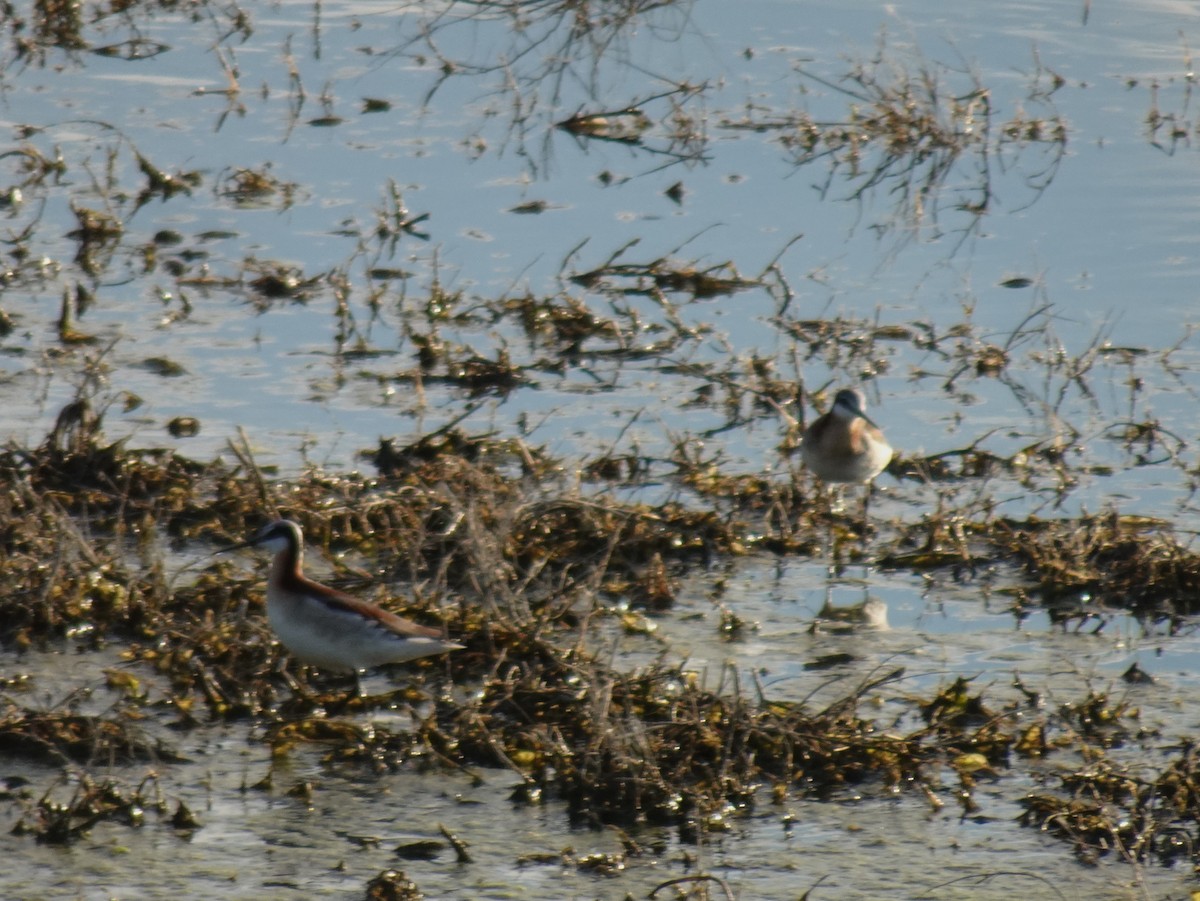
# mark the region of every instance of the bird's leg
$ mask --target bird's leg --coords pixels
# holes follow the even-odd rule
[[[830,503],[828,525],[828,541],[829,577],[834,579],[841,569],[841,563],[842,549],[837,527],[837,519],[845,510],[845,490],[842,484],[832,484],[830,488]]]
[[[865,487],[863,502],[861,539],[864,568],[863,576],[865,581],[869,576],[871,563],[869,551],[872,535],[869,517],[869,510],[870,502],[874,489],[874,482],[868,482]]]
[[[280,656],[276,664],[277,672],[283,679],[290,690],[303,701],[310,703],[316,701],[315,697],[309,690],[307,684],[307,678],[303,678],[308,667],[301,667],[302,681],[294,676],[288,666],[289,656]]]
[[[339,671],[332,680],[325,680],[329,683],[328,690],[323,693],[322,704],[328,714],[335,714],[358,707],[362,707],[365,697],[359,673],[356,669],[348,678]]]
[[[827,516],[826,528],[825,557],[827,561],[827,578],[831,581],[835,578],[837,566],[837,544],[832,503]]]
[[[834,608],[833,601],[833,582],[831,577],[827,582],[825,588],[823,605],[818,615],[818,620],[824,620],[829,618]]]
[[[868,543],[870,531],[869,512],[870,501],[874,489],[873,482],[868,482],[865,487],[862,509],[862,536],[864,552]]]
[[[834,516],[844,512],[844,487],[840,484],[831,484],[829,488],[830,505],[829,506],[830,515]]]

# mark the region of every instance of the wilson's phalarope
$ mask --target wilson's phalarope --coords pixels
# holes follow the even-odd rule
[[[869,483],[886,468],[893,455],[893,450],[884,437],[883,433],[865,413],[865,396],[857,389],[842,389],[837,392],[832,408],[813,422],[804,432],[801,448],[803,462],[821,480],[832,483]]]
[[[866,486],[863,498],[861,534],[865,543],[869,530],[869,509],[873,479],[885,469],[893,455],[893,450],[884,437],[882,432],[865,413],[865,396],[857,389],[838,390],[830,410],[816,419],[804,432],[801,448],[803,462],[821,480],[835,485],[834,512],[841,508],[841,485],[858,483]],[[838,547],[831,519],[829,538],[830,542],[831,574],[837,569]]]
[[[222,552],[248,547],[259,547],[276,552],[266,590],[268,622],[282,643],[299,661],[325,669],[354,673],[357,681],[359,671],[388,663],[402,662],[458,649],[464,646],[445,639],[439,631],[407,620],[381,608],[309,579],[302,572],[303,538],[301,527],[289,520],[279,520],[269,524],[247,541],[225,548]]]

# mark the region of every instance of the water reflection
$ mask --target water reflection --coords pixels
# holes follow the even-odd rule
[[[887,35],[881,35],[876,57],[852,63],[848,72],[835,80],[801,68],[798,77],[827,91],[829,96],[814,102],[824,112],[767,110],[729,126],[776,132],[790,163],[798,168],[824,162],[827,172],[818,187],[822,197],[862,203],[879,193],[893,199],[890,214],[871,219],[869,227],[878,232],[896,231],[903,242],[922,236],[935,240],[948,231],[957,235],[951,254],[969,237],[980,233],[983,219],[997,204],[997,160],[1003,172],[1015,166],[1025,169],[1026,204],[1033,204],[1050,185],[1066,151],[1067,129],[1051,100],[1063,79],[1039,66],[1029,78],[1023,105],[1012,118],[997,121],[992,90],[980,82],[977,75],[922,58],[917,52],[891,47]],[[844,115],[831,108],[830,100],[847,103]],[[1031,166],[1021,157],[1029,151],[1036,160]]]
[[[668,162],[694,163],[706,159],[702,114],[689,111],[703,103],[703,87],[691,84],[645,50],[679,43],[691,27],[692,0],[626,0],[597,4],[544,0],[534,3],[450,3],[430,14],[425,3],[409,7],[401,25],[406,34],[399,46],[380,53],[380,65],[392,66],[399,57],[437,74],[422,97],[422,106],[430,106],[449,83],[466,80],[479,85],[479,92],[498,98],[491,109],[504,126],[497,151],[515,151],[537,176],[547,173],[552,158],[554,124],[582,139],[613,141],[665,156]],[[618,106],[595,108],[632,67],[649,83],[674,86],[625,97]],[[561,120],[561,110],[578,107],[571,117]]]
[[[813,632],[853,631],[858,629],[877,630],[885,630],[889,628],[887,603],[879,597],[870,593],[865,576],[861,588],[861,599],[856,602],[839,605],[834,604],[835,583],[832,579],[827,583],[824,603],[810,627]],[[843,580],[838,585],[846,585]]]

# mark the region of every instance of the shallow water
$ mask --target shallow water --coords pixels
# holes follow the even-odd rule
[[[1020,766],[979,781],[976,813],[964,818],[955,803],[956,775],[947,767],[938,810],[915,792],[888,798],[867,784],[832,802],[761,799],[756,809],[729,813],[728,828],[697,845],[681,844],[674,830],[642,829],[633,835],[646,854],[626,857],[615,875],[596,875],[553,860],[554,855],[622,854],[616,832],[569,828],[563,806],[553,800],[532,808],[511,800],[518,778],[503,770],[480,770],[478,785],[464,775],[407,770],[379,775],[359,766],[321,764],[319,746],[275,759],[244,723],[177,733],[156,723],[163,712],[144,725],[189,762],[87,769],[135,783],[151,771],[158,775],[171,810],[183,800],[203,824],[193,834],[179,833],[152,812],[139,830],[104,823],[66,850],[9,837],[22,862],[0,876],[5,897],[41,897],[50,885],[59,897],[95,898],[180,894],[198,898],[359,897],[366,881],[389,866],[401,869],[431,898],[619,898],[644,895],[669,879],[706,874],[723,878],[738,897],[791,897],[820,881],[813,897],[1008,898],[1020,890],[1034,897],[1178,898],[1191,879],[1182,869],[1135,869],[1109,860],[1089,869],[1073,863],[1061,842],[1013,825],[1020,812],[1013,799],[1043,787]],[[657,640],[623,635],[614,651],[632,667],[666,648],[712,686],[816,705],[843,699],[849,688],[901,665],[904,676],[867,696],[863,710],[884,728],[909,716],[891,697],[923,696],[960,674],[972,676],[993,704],[1017,698],[1014,674],[1052,705],[1078,701],[1081,682],[1138,706],[1140,726],[1176,736],[1197,728],[1197,636],[1145,636],[1131,623],[1115,620],[1099,635],[1057,631],[1036,614],[1018,627],[1009,610],[980,604],[978,591],[943,587],[922,592],[908,575],[870,573],[870,592],[888,603],[889,628],[811,634],[808,628],[826,596],[823,567],[749,559],[727,573],[720,599],[753,624],[738,641],[722,640],[715,622],[712,584],[702,576],[680,588],[678,606],[658,620]],[[104,687],[104,670],[121,664],[115,656],[62,649],[15,660],[18,671],[32,674],[33,698],[48,706],[81,686],[91,686],[80,711],[100,712],[117,698]],[[439,839],[442,825],[469,844],[473,862],[460,865],[445,844],[433,860],[402,860],[393,851],[401,843]],[[1124,687],[1119,675],[1135,660],[1159,679],[1153,686]],[[853,581],[832,586],[835,605],[857,601],[863,586]],[[44,783],[37,766],[9,764],[2,775]],[[365,718],[391,729],[402,728],[407,714],[382,712]],[[848,655],[835,667],[804,668],[829,653]],[[166,693],[153,677],[140,672],[152,702]],[[1051,757],[1043,770],[1051,787],[1062,759]],[[377,673],[367,683],[368,690],[383,690],[388,677]],[[311,801],[291,795],[292,788],[311,783]],[[1135,759],[1145,751],[1136,746],[1110,753]],[[272,789],[252,788],[270,773]]]
[[[80,385],[83,361],[93,358],[108,433],[207,460],[244,428],[258,460],[294,473],[306,460],[350,469],[381,436],[413,437],[459,415],[462,395],[434,382],[415,389],[397,374],[414,366],[408,324],[421,321],[429,280],[478,298],[567,290],[601,313],[632,307],[649,324],[669,318],[653,300],[583,293],[563,276],[597,267],[632,240],[623,259],[644,262],[664,255],[757,276],[775,259],[794,292],[789,315],[928,325],[938,335],[969,324],[983,341],[1012,345],[1005,379],[955,373],[956,359],[881,340],[868,359],[804,358],[774,324],[778,299],[759,289],[678,307],[684,322],[713,329],[679,346],[678,363],[722,363],[757,353],[812,387],[871,373],[872,411],[900,449],[931,452],[974,443],[1005,455],[1056,433],[1074,434],[1075,462],[1106,465],[1065,492],[1004,481],[954,489],[883,480],[878,516],[915,521],[942,490],[956,502],[990,490],[1006,512],[1053,515],[1112,506],[1195,530],[1197,507],[1190,490],[1200,346],[1187,327],[1195,312],[1200,173],[1192,157],[1189,43],[1197,27],[1190,4],[991,3],[947,9],[938,3],[753,3],[668,6],[594,56],[587,42],[563,45],[562,73],[545,52],[519,53],[555,23],[537,19],[525,35],[447,4],[435,46],[460,67],[448,80],[419,34],[427,6],[279,3],[253,11],[254,35],[231,38],[217,13],[194,22],[162,10],[139,30],[171,51],[138,61],[50,51],[46,64],[4,66],[0,122],[18,144],[70,162],[64,181],[0,208],[7,235],[36,225],[28,259],[48,261],[3,281],[0,305],[16,325],[0,342],[4,439],[37,444]],[[614,834],[570,829],[561,806],[515,807],[508,773],[484,772],[482,786],[449,774],[335,772],[304,752],[275,765],[275,791],[243,791],[272,767],[266,749],[237,726],[170,737],[192,763],[155,765],[169,798],[186,800],[204,826],[186,838],[151,816],[140,830],[104,825],[69,850],[5,836],[19,856],[0,875],[5,897],[351,897],[386,866],[403,868],[430,897],[641,897],[667,879],[712,872],[742,897],[795,897],[822,880],[813,898],[1052,896],[1039,873],[1065,898],[1183,897],[1192,879],[1183,871],[1076,865],[1062,843],[1014,826],[1013,790],[978,793],[983,815],[961,820],[948,787],[939,812],[917,797],[762,805],[698,848],[650,831],[636,839],[653,850],[614,876],[589,875],[570,865],[516,863],[521,854],[619,852]],[[829,584],[823,563],[748,559],[688,579],[653,638],[609,637],[620,660],[687,659],[709,682],[816,704],[897,665],[913,695],[968,675],[1004,698],[1015,672],[1052,702],[1075,699],[1081,680],[1136,701],[1143,721],[1175,736],[1194,733],[1200,641],[1193,631],[1159,636],[1116,614],[1099,633],[1059,631],[1042,612],[1018,621],[997,589],[1017,578],[1003,571],[967,582],[879,571]],[[959,162],[917,228],[899,218],[886,185],[853,202],[840,175],[822,198],[823,164],[792,165],[775,132],[731,127],[805,108],[818,120],[845,117],[846,97],[802,72],[833,80],[883,45],[884,69],[933,70],[947,95],[987,86],[995,118],[1062,115],[1069,134],[1064,157],[1038,144]],[[523,437],[569,459],[602,447],[664,455],[671,438],[722,427],[722,410],[679,404],[698,384],[676,370],[601,357],[501,399],[485,397],[464,427]],[[678,103],[703,128],[705,160],[674,160],[664,126],[651,128],[646,149],[575,138],[551,126],[579,110],[621,109],[637,100],[666,122],[666,100],[648,100],[684,80],[709,88]],[[70,204],[100,206],[107,176],[118,194],[140,187],[133,147],[166,171],[204,174],[193,194],[122,206],[124,234],[92,275],[75,258]],[[4,670],[30,673],[33,697],[51,702],[91,685],[85,706],[111,703],[102,672],[117,660],[64,649],[47,657],[0,651]],[[324,281],[308,301],[268,300],[203,278],[238,278],[259,260],[345,275],[351,287],[341,309]],[[759,422],[705,439],[739,468],[785,478],[776,422]],[[826,599],[852,605],[867,592],[887,603],[890,629],[811,634],[808,627]],[[390,849],[402,841],[436,837],[439,822],[470,843],[475,863],[399,861]],[[237,167],[261,167],[293,186],[291,198],[239,204],[220,190]],[[393,180],[430,240],[401,234],[394,247],[371,236]],[[488,355],[501,346],[523,360],[534,353],[511,327],[442,327],[443,334]],[[55,331],[63,291],[80,282],[95,295],[75,324],[101,343],[64,348]],[[1122,424],[1157,419],[1180,443],[1139,457],[1109,436]],[[143,249],[167,229],[182,239],[156,249],[182,266],[184,279],[147,264]],[[1188,133],[1173,143],[1147,133],[1154,102]],[[1086,372],[1046,366],[1108,344],[1133,351],[1098,354]],[[980,165],[987,165],[989,215],[977,221],[955,206],[980,199]],[[370,308],[371,268],[405,270],[386,281],[385,305]],[[200,418],[200,436],[176,440],[164,428],[175,415]],[[732,642],[717,627],[722,604],[750,625]],[[21,184],[23,156],[0,158],[0,188]],[[1126,688],[1118,677],[1135,661],[1159,682]],[[311,809],[285,789],[310,778],[320,783]],[[2,775],[45,781],[40,768],[8,762]],[[164,355],[187,372],[164,377],[143,364]],[[227,98],[218,46],[242,90]],[[96,27],[118,42],[132,33],[118,20]],[[805,668],[833,652],[848,655],[835,669]],[[362,112],[365,97],[390,101],[387,112]],[[548,204],[537,216],[512,212],[532,200]],[[112,771],[136,783],[147,766]],[[470,73],[507,57],[508,70]],[[681,181],[681,204],[664,193]]]

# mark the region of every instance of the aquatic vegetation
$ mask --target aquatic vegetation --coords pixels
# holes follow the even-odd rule
[[[31,759],[92,764],[109,760],[132,761],[147,760],[178,761],[178,756],[160,741],[155,742],[139,734],[135,718],[118,715],[103,716],[85,715],[59,709],[42,712],[11,705],[0,718],[0,748],[6,755],[26,757]]]
[[[11,586],[3,616],[10,640],[25,648],[62,635],[126,645],[128,659],[167,680],[163,705],[175,729],[203,729],[207,722],[254,717],[276,756],[303,745],[321,746],[326,762],[377,770],[409,765],[508,768],[526,804],[552,793],[585,825],[670,825],[690,843],[739,814],[795,794],[832,799],[847,791],[919,790],[937,807],[954,798],[968,813],[980,769],[1002,775],[1017,759],[1062,756],[1086,743],[1092,765],[1063,780],[1069,794],[1098,791],[1120,764],[1094,765],[1105,747],[1118,748],[1136,712],[1099,695],[1055,711],[991,702],[963,678],[929,698],[907,700],[919,722],[908,731],[883,730],[863,711],[866,698],[887,696],[900,671],[884,674],[821,709],[745,693],[733,682],[714,687],[685,667],[661,663],[624,672],[605,662],[588,635],[613,612],[603,599],[621,597],[654,611],[671,608],[673,572],[731,555],[812,553],[826,520],[804,504],[780,516],[791,501],[783,488],[708,473],[697,510],[669,502],[653,506],[571,492],[532,503],[522,487],[526,472],[537,469],[542,495],[563,465],[540,450],[449,430],[404,447],[386,441],[372,456],[381,474],[373,477],[312,471],[299,479],[270,480],[243,451],[236,465],[200,464],[107,441],[91,404],[78,400],[39,448],[7,450],[0,471],[8,514],[2,572]],[[410,665],[414,688],[349,699],[335,680],[314,681],[283,657],[248,598],[257,597],[258,577],[221,558],[207,562],[185,584],[167,585],[157,565],[140,576],[120,549],[120,536],[137,534],[214,547],[259,522],[264,504],[300,521],[315,545],[354,551],[376,570],[421,586],[399,613],[435,612],[469,647],[452,658]],[[944,521],[927,521],[924,540],[911,526],[885,525],[881,564],[928,570],[1011,562],[1031,575],[1017,581],[1026,603],[1057,605],[1063,622],[1095,620],[1120,603],[1150,620],[1178,621],[1200,575],[1200,558],[1175,544],[1161,526],[1112,515],[1073,521],[958,520],[950,512]],[[0,742],[10,753],[71,760],[171,758],[167,746],[137,734],[121,716],[85,716],[10,707],[0,725]],[[1117,840],[1133,855],[1179,855],[1176,826],[1137,833],[1134,819],[1117,828],[1092,807],[1046,794],[1028,800],[1024,822],[1057,832],[1090,849]],[[21,831],[68,843],[103,818],[127,822],[138,793],[86,781],[69,802],[41,800],[25,815]],[[410,732],[355,724],[355,712],[407,700],[423,704]],[[114,686],[139,705],[148,702],[135,668]],[[1105,789],[1106,804],[1145,804],[1145,794]],[[1174,763],[1154,790],[1158,796],[1185,777]],[[679,484],[700,485],[691,467],[676,470]],[[463,697],[445,687],[446,675],[471,690]],[[1200,812],[1176,805],[1180,823]],[[947,765],[960,786],[952,792],[946,782]],[[347,567],[339,578],[362,578]]]
[[[1053,93],[1064,85],[1061,77],[1038,64],[1028,80],[1026,103],[1001,120],[1004,111],[994,109],[992,94],[973,73],[931,63],[917,51],[898,51],[882,33],[874,56],[851,61],[844,75],[835,80],[802,68],[797,72],[816,109],[776,110],[756,105],[741,116],[725,118],[721,128],[775,135],[789,162],[798,169],[823,164],[826,172],[817,186],[822,195],[859,203],[879,191],[892,199],[889,220],[871,223],[877,231],[897,230],[909,237],[924,229],[937,236],[947,231],[971,234],[994,205],[994,161],[1010,158],[1006,166],[1019,165],[1033,155],[1025,185],[1035,197],[1049,186],[1067,148],[1067,125],[1052,104]],[[844,112],[830,109],[830,100],[847,104]],[[1042,115],[1030,115],[1029,109],[1041,109]]]
[[[167,818],[169,807],[156,775],[150,774],[133,787],[112,778],[97,779],[84,771],[58,780],[39,799],[24,799],[25,813],[12,830],[15,835],[33,835],[39,842],[58,845],[69,845],[84,836],[100,822],[114,822],[138,829],[146,823],[146,811],[156,813],[183,834],[192,831],[200,824],[182,801],[178,801],[174,815]],[[62,791],[56,791],[65,785],[74,785],[73,790],[68,798],[61,800]]]

